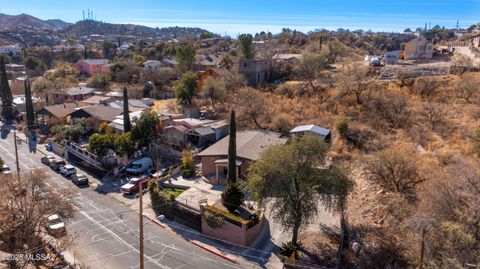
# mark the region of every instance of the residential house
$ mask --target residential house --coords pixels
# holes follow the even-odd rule
[[[187,144],[187,134],[189,130],[188,128],[182,125],[169,125],[171,126],[164,127],[162,131],[163,142],[174,146],[183,146]]]
[[[433,54],[433,44],[426,39],[422,37],[419,37],[409,42],[405,45],[405,60],[424,59],[431,59]]]
[[[11,45],[3,46],[0,47],[0,55],[2,55],[6,54],[12,57],[17,57],[19,56],[21,52],[21,48],[20,45],[16,44],[15,45]]]
[[[113,120],[109,125],[111,127],[118,133],[123,133],[124,131],[124,129],[123,112],[122,115],[115,116]],[[138,119],[143,111],[144,110],[140,110],[132,112],[129,113],[130,121],[133,127],[135,124],[136,119]]]
[[[470,42],[472,47],[479,48],[480,46],[480,33],[476,33],[470,36]]]
[[[52,91],[48,93],[49,99],[49,100],[53,100],[53,104],[58,104],[84,100],[90,97],[94,96],[95,89],[83,86],[76,86],[78,87],[73,87],[65,89],[58,91]]]
[[[70,114],[74,112],[76,108],[77,109],[86,106],[85,104],[76,102],[78,103],[67,103],[49,106],[45,106],[35,113],[37,122],[39,120],[44,123],[57,122],[63,122],[65,123],[70,122]]]
[[[15,73],[24,72],[25,70],[25,65],[16,64],[10,63],[11,64],[6,64],[5,67],[7,72],[11,72]]]
[[[387,51],[385,55],[385,64],[387,65],[391,65],[398,64],[400,56],[400,51],[398,50],[394,51]]]
[[[105,73],[109,73],[110,71],[110,65],[108,59],[83,59],[81,60],[80,60],[74,65],[80,72],[88,75],[92,75],[94,73],[98,72]]]
[[[271,58],[275,61],[278,62],[282,62],[295,63],[301,60],[301,54],[283,54],[277,53]]]
[[[198,71],[205,71],[209,69],[210,68],[215,68],[219,66],[223,58],[218,55],[214,54],[204,53],[205,54],[196,55],[196,65],[195,69]]]
[[[122,109],[112,108],[108,106],[104,105],[96,104],[98,105],[93,105],[80,108],[77,109],[73,112],[70,115],[73,120],[83,118],[87,118],[90,126],[89,127],[95,129],[93,130],[98,130],[99,125],[102,123],[110,123],[115,120],[117,116],[122,115],[123,111]]]
[[[126,51],[134,45],[131,43],[125,43],[121,45],[118,49],[120,52],[124,52]]]
[[[150,106],[146,104],[141,100],[133,99],[129,99],[128,102],[129,107],[129,111],[142,111],[146,109],[150,108]],[[124,103],[123,105],[123,100],[118,101],[110,102],[109,101],[108,106],[115,108],[119,108],[123,109]]]
[[[243,75],[246,79],[247,85],[251,86],[255,86],[265,84],[270,78],[270,68],[266,60],[258,59],[241,59],[239,63],[239,73]]]
[[[327,142],[327,143],[331,142],[331,131],[328,129],[311,124],[309,125],[301,125],[294,128],[290,131],[290,133],[293,137],[297,136],[301,136],[307,134],[312,134],[318,136],[323,141]]]
[[[123,94],[122,90],[118,89],[113,89],[113,90],[109,92],[104,94],[106,97],[110,97],[115,100],[123,100]]]
[[[114,101],[114,98],[109,96],[94,95],[94,96],[88,98],[82,101],[84,103],[94,105],[103,104],[101,105],[106,105],[111,102]]]
[[[165,67],[168,67],[174,69],[176,68],[177,63],[175,58],[171,59],[162,59],[161,62]]]
[[[143,63],[144,67],[145,70],[152,71],[156,70],[162,66],[163,66],[162,62],[157,60],[148,60]]]
[[[264,151],[273,146],[285,143],[287,139],[281,137],[281,134],[262,130],[251,130],[247,131],[240,131],[236,133],[237,158],[236,162],[237,170],[237,176],[241,177],[252,163],[260,158],[261,155]],[[225,184],[228,164],[228,155],[229,135],[196,155],[201,161],[201,169],[203,176],[209,179],[212,183]]]

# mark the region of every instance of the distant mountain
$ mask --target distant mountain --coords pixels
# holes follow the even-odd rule
[[[114,24],[89,20],[84,21],[80,21],[61,30],[60,32],[68,36],[86,36],[94,34],[103,35],[117,35],[143,37],[157,37],[169,39],[175,38],[179,38],[187,36],[198,36],[208,31],[200,28],[181,27],[153,28],[141,25],[127,24]]]
[[[134,40],[140,38],[151,38],[167,40],[189,36],[198,36],[207,31],[201,28],[179,27],[153,28],[140,25],[126,24],[114,24],[90,20],[80,21],[74,24],[55,19],[47,20],[42,20],[27,14],[13,15],[9,15],[0,13],[0,45],[7,44],[21,43],[27,45],[35,44],[40,45],[52,45],[59,44],[67,37],[71,36],[79,38],[80,41],[82,37],[93,35],[98,35],[110,38],[122,37],[127,37],[127,40]]]
[[[53,24],[48,22],[26,14],[14,15],[0,14],[0,30],[4,30],[27,29],[52,30],[56,30],[59,28]]]
[[[73,24],[63,21],[59,19],[48,19],[50,20],[46,20],[46,22],[54,26],[58,29],[60,30],[65,28]]]

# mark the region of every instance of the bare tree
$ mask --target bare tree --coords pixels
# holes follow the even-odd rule
[[[262,118],[268,113],[267,104],[266,106],[267,101],[265,97],[262,93],[257,90],[249,88],[242,88],[237,92],[236,105],[236,111],[238,111],[239,117],[240,120],[246,122],[253,122],[256,128],[263,128],[261,124]]]
[[[476,79],[468,78],[462,76],[459,82],[455,91],[456,97],[462,99],[463,99],[468,103],[472,103],[476,97],[477,97],[480,90],[480,81]]]
[[[296,72],[299,77],[307,81],[306,87],[310,87],[314,93],[318,93],[321,89],[317,81],[321,77],[321,72],[324,68],[325,62],[326,60],[324,56],[319,54],[306,53],[302,55],[301,59],[296,68]]]
[[[443,113],[441,109],[432,104],[429,103],[423,106],[423,115],[430,125],[432,129],[441,122],[442,122],[443,117]]]
[[[410,93],[413,94],[418,95],[423,98],[432,97],[439,86],[439,82],[437,79],[433,78],[424,77],[420,77],[419,79],[418,77],[412,87],[410,87]]]
[[[69,192],[62,191],[62,193],[56,191],[50,188],[45,181],[47,175],[43,170],[36,169],[23,174],[20,177],[16,175],[0,175],[1,182],[0,189],[0,238],[3,242],[3,251],[14,254],[32,254],[33,250],[40,251],[45,248],[43,246],[52,244],[52,242],[45,242],[45,236],[43,227],[47,226],[47,217],[52,214],[58,214],[64,217],[72,217],[74,212],[72,205],[68,200]],[[71,242],[71,237],[68,236],[57,242],[56,248],[66,248]],[[16,261],[12,261],[11,267],[16,268],[20,266],[25,266]]]
[[[414,154],[398,148],[389,148],[365,159],[364,164],[365,171],[379,184],[384,188],[391,191],[402,193],[413,190],[416,185],[424,181],[424,179],[420,174],[417,167]]]
[[[375,82],[369,75],[369,70],[366,66],[359,64],[354,64],[352,65],[348,65],[340,74],[338,80],[338,85],[341,91],[341,95],[354,95],[356,99],[356,103],[360,105],[363,102],[361,98],[362,94],[369,89],[369,87]]]

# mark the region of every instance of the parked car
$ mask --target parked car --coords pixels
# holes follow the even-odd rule
[[[0,168],[1,173],[4,174],[11,174],[12,172],[9,166],[5,164]]]
[[[84,174],[76,174],[72,176],[72,182],[77,185],[85,185],[89,184],[89,182],[88,177]]]
[[[76,168],[74,166],[70,165],[66,165],[60,168],[60,174],[61,174],[66,177],[69,177],[75,174],[76,174]]]
[[[45,156],[41,158],[41,162],[46,165],[50,165],[51,162],[55,160],[55,157],[48,155]]]
[[[163,177],[167,175],[170,171],[170,167],[165,167],[163,168],[162,168],[158,171],[155,172],[149,175],[152,177],[155,178]]]
[[[48,233],[53,236],[58,237],[60,237],[66,234],[66,230],[65,225],[61,218],[56,214],[52,214],[54,215],[50,215],[47,219],[47,223],[46,228]]]
[[[149,169],[153,168],[153,161],[151,158],[145,157],[140,159],[139,159],[132,162],[127,166],[126,173],[130,175],[138,175],[146,173]]]
[[[122,192],[125,194],[131,194],[136,192],[139,191],[139,187],[141,182],[144,189],[145,188],[148,186],[148,182],[152,179],[149,177],[144,176],[142,177],[135,177],[130,179],[128,183],[124,184],[121,188]]]
[[[59,172],[60,168],[66,165],[66,164],[64,160],[55,160],[50,163],[50,168],[57,172]]]

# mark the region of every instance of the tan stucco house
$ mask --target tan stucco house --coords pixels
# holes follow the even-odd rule
[[[236,135],[237,157],[237,176],[241,176],[247,169],[252,162],[258,160],[263,152],[272,146],[285,143],[287,139],[282,137],[279,133],[260,130],[251,130],[247,131],[239,131]],[[196,156],[201,159],[201,166],[202,174],[213,183],[220,184],[224,184],[228,165],[228,152],[229,136],[227,136],[198,154]]]
[[[426,39],[422,37],[420,37],[408,42],[405,46],[405,51],[404,58],[405,60],[424,59],[431,59],[433,54],[433,44]]]

